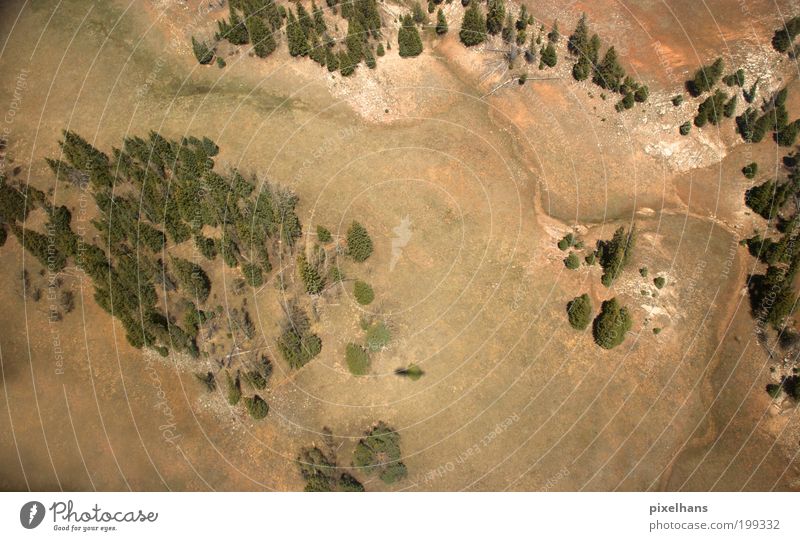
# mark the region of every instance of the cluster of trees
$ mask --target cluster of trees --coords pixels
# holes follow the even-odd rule
[[[786,100],[788,91],[785,86],[759,108],[749,107],[740,115],[736,117],[737,130],[744,141],[756,143],[761,141],[767,133],[772,132],[774,140],[781,146],[792,146],[795,141],[800,130],[800,119],[789,122],[786,107]]]
[[[590,36],[586,17],[584,13],[579,20],[574,31],[568,38],[567,47],[569,52],[576,60],[572,70],[573,78],[577,81],[587,80],[591,76],[593,82],[602,88],[621,94],[622,98],[614,107],[618,112],[631,108],[638,102],[645,102],[649,96],[649,91],[648,87],[637,82],[631,77],[627,75],[625,69],[620,65],[617,53],[613,46],[609,47],[601,59],[599,57],[601,45],[600,37],[595,32]]]
[[[263,273],[271,271],[270,251],[291,250],[302,231],[295,209],[298,199],[294,194],[262,181],[258,195],[254,195],[256,178],[247,179],[236,170],[223,175],[214,171],[214,158],[220,149],[208,138],[187,137],[171,141],[154,132],[146,138],[130,137],[110,157],[73,132],[64,132],[60,145],[63,158],[46,160],[59,180],[91,189],[99,213],[92,223],[103,239],[104,248],[85,242],[72,231],[70,211],[64,207],[52,207],[34,190],[26,197],[3,181],[0,185],[0,218],[30,253],[55,272],[62,270],[71,260],[93,280],[96,302],[122,323],[128,341],[136,347],[152,347],[165,356],[170,348],[199,356],[196,335],[210,314],[201,309],[211,293],[212,283],[199,262],[176,257],[162,259],[163,252],[193,239],[202,258],[213,259],[219,254],[229,267],[240,267],[246,282],[255,287],[263,282]],[[42,207],[48,216],[45,235],[18,225],[35,204]],[[163,307],[172,304],[192,306],[181,325]],[[205,225],[221,230],[220,238],[206,237],[202,232]],[[155,287],[162,287],[167,301],[162,306]]]
[[[400,436],[396,431],[385,423],[381,421],[374,427],[357,443],[353,456],[353,463],[356,467],[361,468],[368,474],[377,473],[383,482],[390,484],[407,477],[407,468],[401,459]]]
[[[302,448],[296,460],[305,483],[304,491],[309,492],[364,492],[364,487],[357,479],[347,472],[341,470],[337,465],[334,451],[330,447],[327,454],[315,446]]]
[[[610,240],[606,241],[598,241],[597,245],[596,256],[600,263],[604,271],[601,280],[606,287],[610,287],[613,282],[619,275],[629,260],[633,249],[635,245],[636,235],[636,229],[634,224],[627,233],[623,226],[617,229]]]
[[[341,3],[341,16],[347,23],[347,33],[343,47],[337,46],[336,41],[330,34],[322,7],[312,0],[310,11],[300,2],[295,2],[295,10],[276,4],[275,0],[232,0],[229,4],[229,19],[217,21],[218,30],[215,36],[216,41],[225,40],[234,45],[251,44],[256,55],[262,58],[269,57],[277,48],[281,29],[284,25],[288,51],[292,57],[308,57],[332,72],[338,70],[344,76],[350,76],[362,61],[370,68],[376,68],[376,56],[382,56],[385,52],[382,43],[377,42],[377,50],[373,51],[372,41],[380,40],[382,23],[375,0],[355,0]],[[216,47],[192,38],[195,55],[201,64],[212,63]],[[327,6],[332,14],[337,14],[337,0],[327,0]]]
[[[710,91],[717,83],[722,76],[724,71],[724,63],[722,58],[717,58],[712,64],[705,66],[701,66],[695,73],[692,79],[686,81],[685,87],[691,96],[698,97],[704,93]]]

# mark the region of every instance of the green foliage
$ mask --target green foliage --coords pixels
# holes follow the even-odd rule
[[[188,294],[202,302],[207,299],[211,289],[211,283],[205,271],[198,265],[187,260],[174,257],[171,260],[175,275],[181,286]]]
[[[216,389],[216,382],[215,377],[213,373],[209,371],[205,373],[196,373],[195,377],[198,382],[201,383],[207,392],[214,392]]]
[[[269,406],[265,400],[256,394],[252,397],[245,397],[244,400],[245,408],[253,419],[258,420],[265,418],[268,414],[269,410]]]
[[[328,243],[332,241],[332,236],[330,231],[322,225],[317,225],[317,237],[320,242],[324,243]]]
[[[674,107],[680,106],[683,103],[684,99],[683,95],[678,95],[674,96],[671,101]]]
[[[191,39],[192,43],[193,52],[197,60],[201,64],[205,65],[211,63],[214,57],[214,50],[207,45],[204,41],[198,41],[192,35]]]
[[[416,27],[410,15],[406,14],[403,18],[401,27],[398,34],[399,53],[401,57],[414,57],[419,55],[423,50],[422,42]]]
[[[649,271],[647,267],[646,266],[640,268],[639,271],[641,277],[646,278],[648,277]]]
[[[800,130],[800,120],[796,120],[777,130],[775,136],[775,140],[780,146],[787,147],[793,146]]]
[[[253,49],[256,55],[261,58],[265,58],[274,52],[277,46],[272,30],[264,20],[258,16],[252,16],[247,18],[246,23],[250,41],[253,45]]]
[[[230,21],[222,19],[218,21],[218,39],[224,39],[235,45],[243,45],[248,43],[249,39],[248,29],[233,6],[230,6]]]
[[[357,344],[349,343],[346,347],[346,363],[351,374],[358,376],[367,374],[369,367],[369,354],[365,348]]]
[[[560,239],[557,245],[560,250],[565,251],[574,245],[576,240],[574,234],[570,232],[566,234],[562,239]]]
[[[395,370],[395,374],[399,376],[406,377],[412,381],[416,381],[424,375],[424,371],[417,365],[412,363],[408,367],[404,368],[399,368]]]
[[[706,99],[699,105],[697,114],[694,120],[695,126],[700,127],[704,126],[708,122],[714,125],[719,123],[725,110],[726,102],[728,98],[727,94],[721,90],[717,90],[714,94]],[[735,101],[734,106],[735,109]]]
[[[564,260],[565,267],[571,270],[577,270],[580,266],[580,260],[575,252],[571,252]]]
[[[346,237],[348,253],[355,261],[362,262],[369,258],[373,250],[373,243],[366,229],[360,223],[353,221],[348,231]]]
[[[242,373],[242,378],[247,382],[249,386],[256,390],[262,390],[266,388],[267,384],[267,380],[262,372],[257,370],[249,370]]]
[[[696,97],[712,89],[722,75],[724,68],[724,63],[722,59],[718,58],[710,66],[703,66],[697,71],[692,79],[686,82],[686,89],[692,96]]]
[[[567,304],[567,312],[570,325],[577,330],[583,330],[587,328],[591,320],[592,312],[592,308],[591,301],[587,293],[575,298]]]
[[[613,298],[603,302],[600,314],[595,318],[593,326],[593,333],[595,341],[598,345],[606,349],[611,349],[621,344],[625,338],[625,334],[632,328],[632,320],[627,308],[620,306],[616,299]]]
[[[550,67],[554,67],[557,63],[557,55],[554,47],[552,42],[549,42],[541,48],[540,53],[540,69],[544,66]]]
[[[288,17],[286,25],[286,30],[289,52],[292,57],[302,56],[307,56],[310,51],[306,34],[297,18],[290,9],[288,12]],[[299,2],[297,5],[300,6]]]
[[[487,31],[486,20],[477,2],[472,2],[465,12],[461,28],[459,32],[459,38],[464,45],[469,47],[477,45],[485,41]]]
[[[662,328],[656,327],[652,329],[653,334],[656,335],[660,334],[662,332]]]
[[[691,126],[692,126],[691,122],[688,121],[684,123],[679,127],[679,131],[680,135],[685,136],[689,134],[691,130]]]
[[[591,252],[585,256],[584,260],[587,265],[591,266],[595,264],[596,260],[596,256],[595,252]]]
[[[659,277],[654,278],[653,283],[654,281],[654,285],[659,289],[662,289],[665,285],[667,280],[663,277],[659,276]]]
[[[750,188],[745,193],[745,202],[748,207],[761,216],[766,219],[771,219],[788,199],[790,188],[788,184],[781,184],[772,180],[768,180],[763,183]]]
[[[732,87],[734,86],[743,87],[745,79],[745,75],[743,69],[738,69],[737,71],[728,75],[723,78],[723,81],[726,86]]]
[[[616,230],[612,238],[608,241],[598,241],[598,252],[600,263],[604,270],[602,278],[602,283],[609,287],[619,275],[629,259],[635,243],[636,236],[635,225],[630,231],[626,233],[625,228],[621,227]]]
[[[382,43],[378,43],[376,50],[376,54],[378,57],[382,57],[385,55],[385,51],[384,47]]]
[[[363,281],[357,280],[354,285],[354,296],[358,303],[362,305],[369,305],[374,299],[374,292],[370,285]]]
[[[357,444],[353,456],[353,464],[357,467],[362,468],[367,473],[378,473],[381,480],[388,484],[394,483],[407,475],[406,467],[401,460],[400,435],[390,427],[383,422],[379,422],[376,426],[369,431]]]
[[[263,283],[263,278],[262,271],[261,267],[256,264],[251,263],[247,263],[242,266],[242,271],[246,282],[249,286],[254,287],[260,287]]]

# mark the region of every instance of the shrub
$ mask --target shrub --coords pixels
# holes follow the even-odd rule
[[[359,304],[364,305],[369,305],[374,299],[374,292],[370,285],[363,281],[357,280],[354,285],[354,296]]]
[[[652,329],[653,334],[656,335],[660,334],[662,330],[662,328],[657,327]]]
[[[213,373],[209,371],[205,373],[196,373],[195,377],[205,388],[207,392],[212,392],[216,390],[216,382],[215,377]]]
[[[338,473],[338,468],[335,462],[335,456],[331,459],[317,447],[306,447],[301,449],[297,461],[302,476],[306,483],[304,491],[309,492],[327,492],[331,491],[352,492],[363,492],[365,487],[348,472]]]
[[[351,224],[346,236],[348,252],[353,259],[358,262],[362,262],[369,258],[372,253],[373,249],[372,241],[366,229],[359,223],[355,221]]]
[[[267,381],[261,371],[255,370],[249,370],[242,374],[243,378],[252,388],[257,390],[261,390],[265,389],[267,385]]]
[[[560,250],[565,251],[570,247],[572,247],[575,243],[575,238],[573,233],[568,233],[558,242],[558,246]]]
[[[632,322],[631,317],[628,311],[625,307],[620,306],[616,299],[614,298],[603,302],[600,313],[595,319],[593,325],[593,335],[596,343],[600,346],[606,349],[611,349],[621,344],[625,338],[625,334],[632,328]]]
[[[666,279],[663,277],[658,277],[654,278],[654,284],[658,289],[662,289],[666,283]]]
[[[590,252],[589,254],[585,256],[584,260],[587,265],[591,266],[595,264],[596,260],[596,253],[594,252]]]
[[[758,165],[755,161],[742,168],[742,172],[745,177],[749,179],[753,179],[757,175],[758,169]]]
[[[679,131],[680,135],[684,136],[690,133],[691,129],[691,123],[688,121],[686,122],[680,126]]]
[[[579,268],[580,264],[580,260],[575,252],[571,252],[564,260],[565,267],[571,270],[575,270]]]
[[[346,347],[346,363],[351,374],[358,376],[367,374],[369,367],[369,355],[366,349],[357,344],[349,343]]]
[[[247,263],[242,266],[242,271],[244,275],[246,283],[252,287],[258,287],[262,285],[263,281],[262,270],[257,264]]]
[[[583,330],[587,328],[591,320],[592,307],[590,298],[587,294],[583,294],[580,296],[575,298],[567,304],[567,312],[570,325],[577,330]]]
[[[673,106],[679,106],[683,103],[684,99],[683,95],[677,95],[672,98],[671,103],[672,101]]]
[[[244,400],[245,406],[248,412],[253,419],[260,420],[267,416],[269,409],[268,403],[257,394],[252,397],[245,397]]]
[[[287,317],[282,326],[282,332],[277,341],[278,348],[284,358],[291,368],[301,368],[321,351],[322,343],[320,338],[311,332],[309,322],[305,313],[296,304],[290,304],[287,308]]]
[[[639,270],[640,275],[644,278],[648,278],[647,277],[649,273],[648,269],[645,265],[645,267],[641,267]]]

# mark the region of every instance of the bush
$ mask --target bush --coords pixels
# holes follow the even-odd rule
[[[591,320],[591,316],[592,310],[591,301],[587,293],[575,298],[567,304],[567,312],[570,325],[577,330],[583,330],[587,328]]]
[[[242,266],[242,271],[244,275],[246,283],[252,287],[258,287],[262,285],[263,281],[262,270],[257,264],[247,263]]]
[[[745,177],[749,179],[753,179],[757,175],[758,169],[758,165],[755,161],[742,168],[742,172]]]
[[[346,347],[346,363],[351,374],[358,376],[367,374],[369,367],[369,355],[366,349],[357,344],[349,343]]]
[[[654,278],[654,284],[658,289],[662,289],[665,285],[667,280],[663,277],[658,277]]]
[[[580,260],[575,252],[571,252],[564,260],[565,267],[571,270],[575,270],[579,268],[580,264]]]
[[[216,389],[216,382],[215,377],[213,373],[209,371],[205,373],[196,373],[195,377],[205,388],[207,392],[214,392]]]
[[[686,122],[680,126],[679,131],[680,135],[685,136],[689,134],[691,130],[691,122],[688,121]]]
[[[363,281],[357,280],[354,285],[354,296],[359,304],[364,305],[369,305],[374,299],[374,292],[370,285]]]
[[[349,255],[357,262],[362,262],[369,258],[372,253],[373,249],[372,241],[366,229],[359,223],[354,221],[348,230],[346,238],[348,251]]]
[[[252,418],[257,420],[262,419],[267,416],[269,409],[267,402],[262,399],[259,395],[255,395],[252,397],[245,397],[244,399],[245,407]]]
[[[683,95],[677,95],[672,98],[671,103],[672,101],[673,106],[679,106],[683,103],[684,99]]]
[[[595,319],[593,325],[593,335],[596,343],[600,346],[606,349],[611,349],[621,344],[625,338],[625,334],[632,328],[632,322],[631,317],[628,311],[625,307],[620,306],[616,299],[614,298],[603,302],[600,313]]]
[[[226,371],[225,373],[226,377],[226,397],[228,402],[231,406],[235,406],[240,401],[241,397],[241,393],[240,382],[237,374],[236,378],[231,377],[230,373]]]

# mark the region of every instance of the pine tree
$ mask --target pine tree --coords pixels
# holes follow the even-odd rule
[[[228,40],[231,44],[238,45],[243,45],[248,43],[249,36],[245,23],[242,21],[237,12],[233,7],[230,7],[230,17],[229,22],[224,20],[218,21],[219,34],[220,38]]]
[[[355,261],[362,262],[369,258],[373,250],[373,245],[368,233],[364,227],[359,223],[354,221],[348,230],[346,238],[347,242],[348,252]]]
[[[306,36],[300,24],[294,14],[289,9],[286,30],[290,55],[295,57],[300,56],[307,56],[309,52],[309,48]]]
[[[540,52],[540,68],[541,70],[544,66],[553,67],[557,64],[557,55],[553,43],[548,41],[548,43],[544,46],[542,48]]]
[[[376,53],[378,57],[383,57],[385,54],[385,50],[383,44],[384,43],[379,42],[376,49]]]
[[[486,21],[477,2],[471,2],[469,7],[465,12],[461,28],[459,33],[459,37],[462,43],[467,47],[477,45],[485,41],[487,32]]]
[[[567,304],[567,310],[569,322],[572,327],[577,330],[583,330],[587,328],[591,320],[592,306],[588,294],[584,294],[575,298]]]
[[[575,29],[571,35],[569,36],[567,45],[569,53],[575,56],[585,56],[587,53],[589,45],[589,38],[586,14],[583,13],[577,24]]]
[[[300,254],[297,260],[298,270],[307,292],[312,295],[317,295],[323,291],[325,284],[324,278],[320,274],[316,266],[310,262],[308,260],[305,254]]]
[[[312,0],[312,11],[315,29],[318,35],[323,35],[327,30],[327,26],[324,19],[324,15],[322,9],[316,5],[315,1]]]
[[[505,25],[502,30],[501,36],[504,42],[510,43],[514,37],[514,22],[510,12],[507,15]]]
[[[419,55],[422,51],[423,46],[419,34],[411,16],[407,14],[403,18],[401,27],[398,34],[399,53],[401,57],[414,57]]]
[[[618,62],[615,49],[612,45],[607,51],[601,62],[597,67],[594,74],[593,82],[603,88],[615,91],[618,91],[625,76],[625,72]]]
[[[277,45],[273,36],[272,31],[264,21],[259,16],[252,16],[247,19],[247,29],[250,36],[250,40],[253,45],[254,51],[257,56],[261,58],[267,57],[276,49]]]
[[[557,44],[560,39],[560,35],[557,21],[556,19],[553,24],[550,31],[547,36],[549,42],[553,44]]]
[[[297,2],[296,5],[298,22],[302,30],[305,37],[308,38],[309,36],[309,32],[315,28],[315,24],[312,18],[301,2]]]
[[[629,311],[624,307],[620,306],[615,297],[602,303],[601,312],[594,321],[593,328],[593,334],[596,343],[605,349],[611,349],[619,345],[624,341],[626,333],[632,328],[632,320]]]
[[[488,10],[486,20],[486,31],[492,35],[496,35],[501,32],[505,18],[506,12],[504,0],[489,0],[488,5]]]
[[[435,29],[437,35],[445,35],[448,31],[448,24],[442,9],[440,7],[437,12],[437,23]]]
[[[515,24],[517,31],[524,31],[527,29],[529,16],[526,5],[522,4],[518,17]]]
[[[204,41],[198,41],[192,35],[192,45],[194,54],[199,63],[205,65],[211,63],[214,57],[214,50],[207,45]]]

